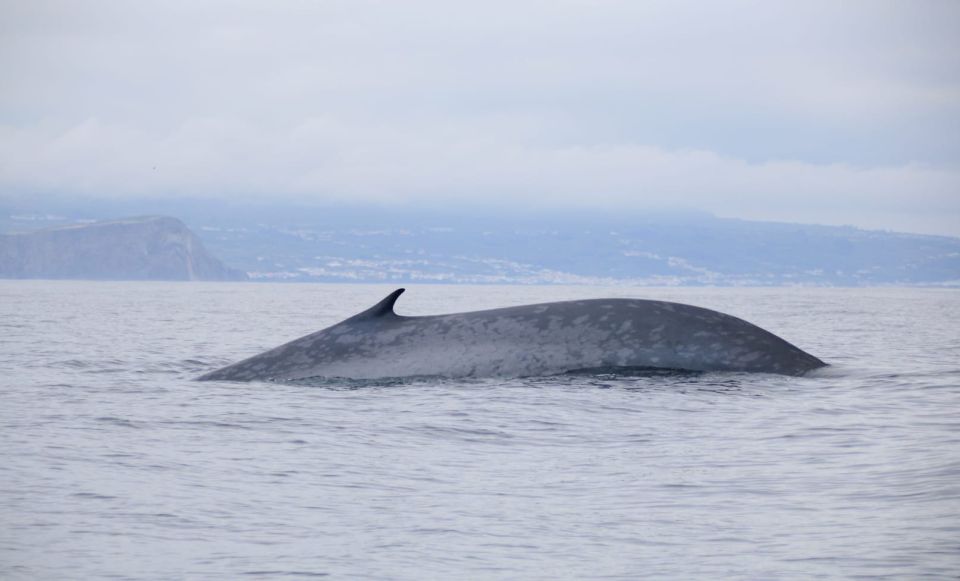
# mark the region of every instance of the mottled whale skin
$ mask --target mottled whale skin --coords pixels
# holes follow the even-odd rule
[[[550,375],[579,370],[619,368],[656,368],[701,371],[761,372],[796,375],[824,366],[824,362],[767,331],[736,317],[694,306],[653,300],[601,299],[557,302],[445,315],[411,317],[394,314],[393,305],[404,290],[399,288],[373,307],[342,322],[247,359],[203,375],[198,380],[250,381],[255,380],[287,381],[314,378],[369,379],[420,376],[464,377],[515,377]]]

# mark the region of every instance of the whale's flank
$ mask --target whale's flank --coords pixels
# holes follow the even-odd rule
[[[549,375],[584,369],[639,368],[762,372],[798,375],[825,365],[822,361],[769,332],[739,318],[703,308],[676,303],[634,299],[597,299],[548,303],[444,315],[411,317],[395,315],[393,306],[405,289],[397,289],[371,308],[330,327],[285,344],[261,354],[201,376],[199,380],[292,380],[316,377],[365,379],[416,376],[470,377]]]

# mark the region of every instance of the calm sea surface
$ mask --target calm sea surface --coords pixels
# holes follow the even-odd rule
[[[524,379],[440,380],[319,385],[200,383],[191,377],[332,324],[373,304],[394,288],[386,286],[0,281],[0,579],[255,579],[320,577],[367,579],[665,579],[956,578],[960,575],[960,292],[947,290],[695,289],[422,286],[410,288],[397,304],[399,314],[431,314],[576,298],[626,297],[674,300],[720,310],[752,321],[833,364],[807,378],[715,373],[653,377],[569,376]]]

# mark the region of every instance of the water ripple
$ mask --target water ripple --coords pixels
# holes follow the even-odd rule
[[[833,366],[805,377],[596,369],[552,377],[461,380],[418,378],[359,381],[319,379],[285,383],[200,383],[193,376],[336,321],[345,304],[362,303],[381,289],[340,285],[179,285],[0,281],[0,322],[18,335],[3,339],[0,473],[0,578],[274,579],[320,577],[378,579],[469,578],[899,578],[954,578],[959,569],[960,410],[960,293],[918,290],[742,289],[644,289],[644,293],[732,312],[770,327],[829,359]],[[498,292],[508,302],[516,288],[424,287],[424,309],[458,311],[482,293]],[[633,289],[539,288],[545,299],[629,293]]]

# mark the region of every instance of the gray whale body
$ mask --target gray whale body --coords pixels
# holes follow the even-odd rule
[[[280,381],[322,378],[370,379],[421,376],[462,377],[513,377],[551,375],[580,370],[620,368],[646,368],[709,371],[761,372],[798,375],[827,364],[771,333],[741,319],[704,308],[663,301],[628,299],[594,299],[538,304],[454,314],[409,317],[395,314],[393,307],[403,288],[391,293],[377,305],[342,322],[202,376],[196,379],[236,381],[267,380]]]

